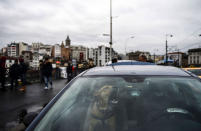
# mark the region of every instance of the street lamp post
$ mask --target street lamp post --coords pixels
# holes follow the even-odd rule
[[[159,50],[158,49],[154,49],[154,63],[156,63],[155,56],[156,58],[156,56],[155,52]]]
[[[177,49],[178,54],[177,58],[178,56],[178,67],[182,65],[180,65],[180,52],[179,51],[181,50]],[[182,61],[182,58],[181,60]],[[181,63],[182,63],[182,62],[181,62]]]
[[[126,49],[127,51],[127,43],[129,39],[132,39],[136,37],[132,36],[128,38],[127,38],[125,42],[125,56],[127,52]]]
[[[165,59],[165,64],[167,64],[168,60],[168,54],[167,56],[168,51],[167,53],[168,46],[168,42],[167,37],[170,36],[168,37],[172,37],[174,36],[170,34],[166,34],[166,39],[165,52],[166,50]]]
[[[110,47],[110,61],[112,61],[112,43],[113,45],[112,38],[112,0],[110,0],[110,43],[109,41]]]

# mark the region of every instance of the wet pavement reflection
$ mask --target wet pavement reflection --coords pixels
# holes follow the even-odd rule
[[[67,79],[62,79],[61,80],[57,80],[53,81],[53,84],[54,88],[52,88],[54,89],[44,90],[44,85],[42,84],[37,83],[37,84],[28,85],[25,92],[24,93],[17,90],[8,90],[4,92],[0,92],[0,98],[1,102],[0,107],[0,131],[6,131],[13,127],[17,125],[19,120],[18,121],[18,116],[19,112],[23,109],[26,109],[28,113],[31,112],[35,112],[39,111],[43,108],[44,104],[48,103],[59,91],[65,87]]]

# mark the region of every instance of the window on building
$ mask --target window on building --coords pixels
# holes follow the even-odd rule
[[[192,56],[190,56],[190,62],[192,60]]]
[[[199,56],[197,56],[197,64],[199,64]]]

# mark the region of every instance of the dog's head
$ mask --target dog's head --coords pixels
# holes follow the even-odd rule
[[[96,92],[95,91],[96,103],[97,105],[99,110],[103,112],[107,111],[106,112],[110,110],[111,104],[110,106],[111,96],[112,96],[114,92],[114,88],[113,87],[109,85],[105,85]]]

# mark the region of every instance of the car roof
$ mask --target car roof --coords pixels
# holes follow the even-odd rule
[[[118,61],[118,62],[106,65],[109,66],[122,65],[156,65],[153,63],[148,62],[134,61]]]
[[[111,66],[97,67],[87,70],[84,74],[83,72],[82,76],[86,76],[107,75],[154,75],[159,76],[157,75],[164,76],[192,76],[191,74],[185,71],[180,68],[172,67],[173,66],[168,66],[150,65],[122,65],[120,66]]]

